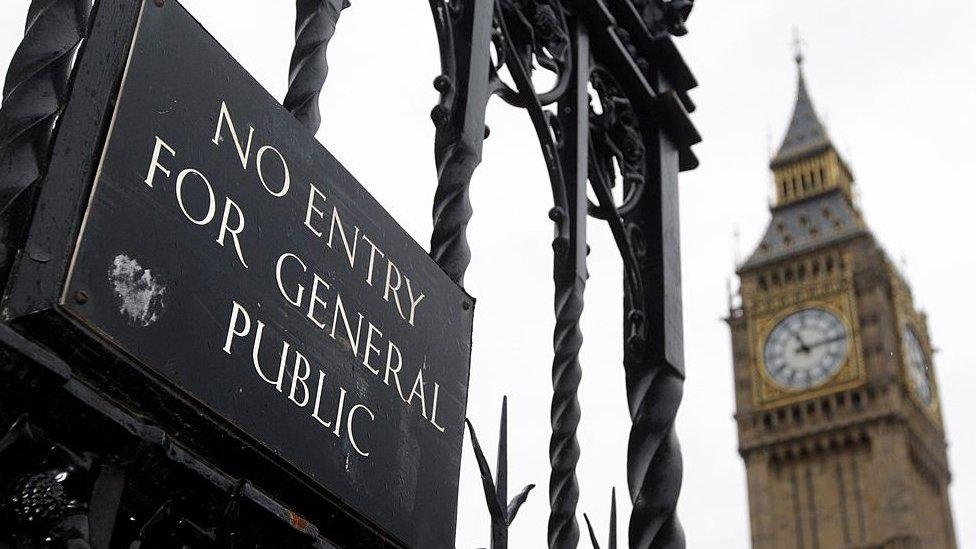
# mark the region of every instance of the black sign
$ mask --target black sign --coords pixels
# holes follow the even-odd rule
[[[459,467],[467,389],[473,304],[354,178],[175,1],[159,7],[149,1],[143,7],[60,305],[78,321],[137,362],[219,414],[391,536],[412,547],[453,547]]]

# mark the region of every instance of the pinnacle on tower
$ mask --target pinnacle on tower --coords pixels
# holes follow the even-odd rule
[[[819,152],[831,145],[827,131],[817,115],[807,89],[802,65],[804,58],[798,37],[795,42],[796,48],[795,60],[797,64],[798,81],[796,101],[790,123],[783,141],[778,151],[771,161],[770,166],[775,168],[806,155]]]

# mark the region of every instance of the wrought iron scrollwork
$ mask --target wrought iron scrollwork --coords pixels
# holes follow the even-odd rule
[[[492,70],[492,91],[512,106],[530,109],[537,103],[539,107],[546,106],[555,102],[564,94],[569,84],[571,63],[570,54],[570,41],[565,12],[560,3],[546,0],[497,0],[495,12],[495,30],[493,37],[497,58]],[[531,79],[535,64],[555,75],[553,87],[540,92],[536,89]],[[501,79],[498,71],[506,65],[515,82],[516,89],[512,88]]]
[[[596,66],[591,73],[590,81],[601,109],[590,108],[590,143],[589,180],[598,204],[589,203],[589,215],[607,222],[623,261],[626,282],[629,288],[628,310],[629,328],[625,336],[628,347],[634,350],[642,349],[646,338],[644,317],[646,313],[642,310],[643,288],[637,256],[641,253],[641,238],[637,227],[625,225],[622,217],[631,211],[642,197],[646,184],[646,150],[637,115],[616,79],[604,68]],[[613,187],[622,186],[623,200],[618,206],[613,195]]]
[[[557,253],[568,245],[568,229],[565,219],[568,207],[563,170],[559,159],[558,142],[562,134],[558,118],[543,108],[557,101],[564,95],[569,85],[572,66],[569,33],[565,12],[559,3],[542,0],[497,0],[495,10],[493,38],[497,59],[491,68],[491,91],[509,104],[526,110],[536,132],[549,175],[555,209],[550,216],[556,223],[556,237],[553,245]],[[555,84],[549,89],[539,92],[532,78],[535,63],[555,75]],[[508,69],[515,87],[509,86],[500,75],[503,67]]]
[[[667,33],[677,36],[684,36],[688,31],[685,24],[693,8],[694,0],[633,0],[635,4],[652,33],[660,35]]]

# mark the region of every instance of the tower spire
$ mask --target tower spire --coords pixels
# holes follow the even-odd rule
[[[802,41],[795,30],[794,46],[795,50],[795,60],[797,64],[797,91],[795,104],[791,120],[783,141],[776,154],[771,161],[771,167],[775,168],[807,155],[813,154],[832,145],[825,127],[819,119],[808,92],[803,70],[803,63],[805,58],[802,52]]]
[[[852,173],[832,142],[825,126],[818,116],[807,87],[804,70],[805,55],[803,51],[804,43],[795,28],[793,45],[797,78],[795,102],[792,115],[783,140],[770,161],[776,195],[774,208],[839,190],[853,206],[854,200]]]

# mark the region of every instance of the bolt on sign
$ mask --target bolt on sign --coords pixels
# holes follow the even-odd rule
[[[450,280],[365,189],[176,2],[144,2],[135,16],[128,58],[118,57],[121,75],[110,91],[84,59],[53,151],[51,172],[43,187],[25,251],[20,260],[3,309],[8,318],[48,314],[113,351],[155,382],[173,387],[221,418],[389,537],[409,547],[448,547],[454,544],[459,466],[467,391],[473,300]],[[92,157],[92,178],[81,182],[72,164]],[[98,48],[106,33],[97,21],[87,48]],[[100,130],[97,117],[77,122],[103,107],[108,130]],[[49,286],[56,293],[47,309],[42,295]],[[77,193],[77,213],[71,212],[71,192]]]

